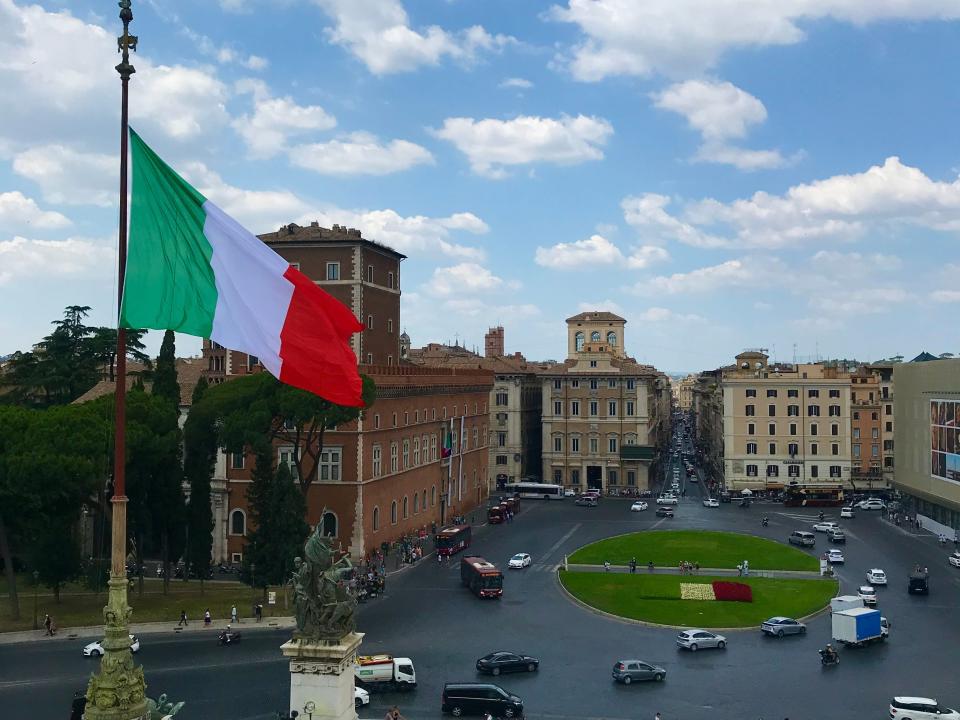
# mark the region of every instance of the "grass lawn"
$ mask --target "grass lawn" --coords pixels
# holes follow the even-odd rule
[[[608,538],[580,548],[569,557],[569,562],[576,564],[602,564],[605,560],[615,565],[626,565],[634,556],[642,567],[652,560],[657,566],[676,566],[682,561],[699,563],[701,567],[734,568],[746,558],[753,570],[798,570],[817,571],[819,567],[818,559],[784,544],[752,536],[732,533],[703,531],[646,531]]]
[[[561,581],[568,591],[584,603],[606,612],[628,618],[666,625],[712,628],[726,628],[755,626],[771,616],[782,615],[798,618],[812,613],[828,605],[836,590],[836,582],[832,580],[817,580],[753,578],[732,578],[751,586],[754,598],[752,603],[690,600],[680,600],[680,583],[732,579],[702,576],[590,573],[561,571]]]
[[[143,597],[138,596],[136,586],[129,591],[128,602],[133,609],[132,622],[170,621],[175,624],[179,619],[181,609],[186,610],[190,622],[202,622],[203,613],[208,607],[214,619],[229,619],[231,606],[235,603],[241,618],[252,617],[255,595],[249,586],[230,582],[205,583],[204,595],[200,596],[200,583],[194,579],[187,583],[175,579],[170,585],[170,593],[164,597],[161,582],[146,583]],[[103,623],[102,608],[106,603],[106,592],[96,595],[89,593],[63,594],[58,605],[52,595],[40,593],[37,605],[41,628],[45,612],[51,614],[61,632],[69,631],[69,627],[98,625]],[[8,596],[0,598],[0,632],[33,629],[33,599],[32,588],[21,586],[19,595],[21,620],[17,621],[10,620]],[[284,608],[284,594],[282,589],[270,588],[277,591],[277,605],[269,606],[258,592],[255,600],[263,604],[264,617],[292,615],[293,610]]]

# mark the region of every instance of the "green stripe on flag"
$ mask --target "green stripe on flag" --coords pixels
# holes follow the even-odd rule
[[[218,296],[211,261],[213,250],[204,233],[205,214],[203,206],[207,200],[153,152],[131,128],[130,135],[133,168],[130,231],[123,299],[120,316],[120,326],[131,328],[171,329],[200,337],[210,337]]]

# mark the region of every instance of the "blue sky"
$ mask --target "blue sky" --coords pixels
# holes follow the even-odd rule
[[[767,347],[782,360],[815,355],[867,359],[959,350],[956,317],[960,302],[960,156],[956,46],[960,47],[960,5],[954,0],[552,0],[134,0],[133,32],[141,37],[131,89],[131,121],[149,143],[206,195],[257,233],[291,221],[347,224],[404,252],[402,322],[415,343],[454,341],[481,346],[488,325],[504,324],[507,349],[535,358],[561,358],[565,350],[564,318],[586,309],[612,310],[627,318],[627,350],[669,372],[717,367],[745,347]],[[116,159],[119,82],[113,68],[119,23],[114,2],[0,0],[0,95],[8,99],[0,123],[0,355],[32,344],[67,304],[91,304],[95,323],[109,324],[115,311]],[[179,351],[196,352],[200,342],[182,336]]]

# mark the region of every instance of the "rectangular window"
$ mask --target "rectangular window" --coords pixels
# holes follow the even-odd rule
[[[571,401],[571,411],[570,409],[571,416],[579,416],[580,414],[579,405],[579,401]]]
[[[831,465],[829,469],[831,478],[837,478],[841,477],[841,466]]]
[[[388,272],[388,288],[393,289],[394,289],[394,273],[392,272]]]
[[[373,477],[378,477],[381,475],[382,467],[382,454],[381,445],[375,444],[372,448],[372,473]]]
[[[787,409],[788,411],[788,416],[799,416],[799,409],[800,409],[798,405],[789,405]]]
[[[747,434],[750,435],[755,435],[755,424],[753,423],[748,423],[747,428]]]
[[[562,437],[553,437],[553,448],[554,452],[562,452]]]
[[[767,398],[776,398],[778,395],[778,391],[775,389],[767,389],[766,394]]]
[[[579,469],[571,469],[570,473],[571,479],[571,483],[574,485],[580,485],[580,473]]]
[[[852,445],[852,456],[855,458],[861,458],[861,446],[858,442]]]
[[[610,453],[617,453],[617,446],[618,442],[616,438],[608,438],[608,449]]]
[[[853,429],[853,439],[860,439],[860,437],[861,429],[857,427]]]
[[[800,473],[800,466],[795,464],[790,464],[792,465],[788,465],[788,477],[799,477]]]
[[[328,262],[326,265],[326,281],[335,281],[340,279],[340,266],[339,262]]]
[[[617,379],[615,378],[609,378],[608,381],[608,388],[613,389],[617,388]]]
[[[633,379],[627,379],[626,384],[627,391],[628,390],[634,390],[635,388],[635,380]]]
[[[838,405],[829,405],[829,416],[834,416],[839,417],[841,414],[841,407]]]
[[[817,478],[819,475],[819,469],[817,465],[812,465],[810,468],[810,477],[813,478]]]
[[[608,401],[608,417],[617,417],[617,405],[616,401]]]
[[[777,453],[777,447],[776,443],[769,443],[768,446],[768,454],[771,455],[776,455]]]
[[[374,269],[373,265],[367,265],[367,271],[366,278],[368,283],[373,283],[374,277]]]
[[[810,454],[813,455],[818,455],[818,444],[816,443],[811,443],[810,450]]]
[[[626,416],[634,416],[634,401],[626,401]]]
[[[877,444],[872,444],[871,447],[871,457],[875,458],[880,456],[879,455],[879,445]]]
[[[892,422],[886,422],[885,425],[885,431],[887,432],[891,432],[893,431]]]
[[[590,366],[591,368],[595,368],[598,366],[596,360],[590,360]]]
[[[320,455],[318,467],[320,481],[340,481],[341,477],[341,448],[330,448],[324,450]]]
[[[892,405],[887,404],[886,406],[885,404],[884,414],[889,416],[893,414],[892,407]]]
[[[809,389],[808,392],[808,398],[819,398],[819,389]]]
[[[839,434],[839,427],[840,426],[835,423],[831,425],[831,435],[834,436],[838,436]]]
[[[854,411],[852,414],[852,419],[854,420],[858,420],[860,419],[860,415],[859,411]]]
[[[508,393],[505,391],[498,391],[495,395],[495,404],[498,406],[508,406]]]
[[[745,415],[748,416],[754,416],[755,414],[755,406],[751,404],[745,406]]]
[[[233,452],[231,455],[231,469],[243,469],[244,467],[245,456],[243,452]]]
[[[771,404],[769,405],[768,406],[768,416],[772,417],[776,416],[776,406],[772,404]]]
[[[598,438],[589,438],[589,451],[592,455],[598,453]]]
[[[294,458],[294,453],[292,448],[289,447],[285,448],[279,448],[278,455],[279,464],[287,466],[294,480],[298,480],[298,474]]]
[[[393,333],[393,322],[392,318],[391,318],[387,320],[387,325],[388,333]]]
[[[496,455],[496,465],[507,465],[508,461],[508,455]]]
[[[630,486],[636,486],[636,472],[632,470],[627,470],[627,484]]]
[[[775,465],[767,465],[767,477],[779,477],[779,467]]]
[[[618,481],[618,475],[617,470],[608,470],[607,475],[608,485],[616,485]]]
[[[810,425],[810,435],[816,436],[818,433],[818,425],[814,423]]]
[[[795,423],[791,423],[789,427],[789,434],[795,437],[798,433],[798,425]]]
[[[570,440],[570,448],[571,452],[575,453],[579,452],[579,438],[573,436]]]
[[[799,447],[797,443],[788,443],[788,454],[791,456],[797,456],[799,449]]]
[[[506,447],[507,436],[507,432],[497,432],[497,439],[498,447]]]
[[[252,355],[248,355],[248,370],[252,370],[256,367],[259,362],[258,358]]]
[[[367,318],[366,329],[368,330],[372,330],[373,328],[373,316],[372,314],[368,314]]]
[[[570,387],[574,389],[578,389],[580,385],[580,384],[578,379],[574,379],[570,381]]]
[[[820,407],[817,405],[808,405],[808,416],[812,417],[816,417],[820,415]]]
[[[745,396],[749,398],[754,398],[758,395],[756,389],[751,388],[747,388],[745,391]]]
[[[558,390],[562,388],[562,380],[558,379],[554,379],[553,384],[553,388]]]
[[[754,464],[746,465],[746,475],[749,477],[754,477],[758,476],[758,466]]]
[[[598,416],[598,401],[592,400],[589,406],[590,412],[590,416]]]
[[[562,416],[562,401],[554,401],[554,415],[558,416]]]
[[[562,484],[562,469],[553,469],[553,476],[554,484]]]
[[[830,389],[829,392],[829,397],[832,398],[839,398],[840,396],[840,390],[838,389]]]
[[[876,412],[872,412],[871,415],[871,420],[876,421],[878,421],[879,417],[879,414]]]
[[[839,447],[840,447],[838,443],[832,443],[831,446],[831,454],[835,456],[839,456]]]
[[[590,389],[593,390],[597,390],[598,388],[598,383],[597,379],[590,379],[589,383],[590,385]]]
[[[746,445],[746,454],[757,454],[757,443],[753,442],[748,442]]]
[[[788,398],[797,398],[799,397],[799,393],[798,389],[788,389],[787,394],[788,392]]]
[[[772,423],[771,423],[769,424],[768,425],[768,435],[775,436],[776,434],[776,424]]]
[[[873,439],[878,439],[879,437],[879,428],[872,428],[872,432],[871,434]]]

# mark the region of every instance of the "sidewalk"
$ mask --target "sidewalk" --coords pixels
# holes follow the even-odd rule
[[[83,638],[96,639],[102,638],[104,633],[103,625],[63,628],[54,637],[45,637],[45,629],[0,633],[0,645],[28,642],[59,642]],[[213,620],[209,626],[204,626],[202,619],[191,621],[186,627],[178,627],[176,621],[133,623],[130,627],[130,634],[166,633],[174,635],[207,633],[212,636],[230,624],[227,619]],[[295,627],[294,617],[269,617],[258,623],[252,618],[244,618],[240,623],[232,624],[235,629],[243,632]]]
[[[822,579],[819,571],[802,571],[760,570],[751,568],[748,577],[776,578],[785,579]],[[736,568],[707,568],[702,567],[695,573],[682,573],[686,577],[695,578],[699,576],[713,576],[742,577]],[[637,565],[636,575],[681,575],[679,568],[675,566],[663,567],[656,565],[652,574],[646,566]],[[589,572],[605,572],[604,565],[574,564],[567,564],[568,571]],[[609,572],[614,573],[629,573],[629,566],[611,565]]]

